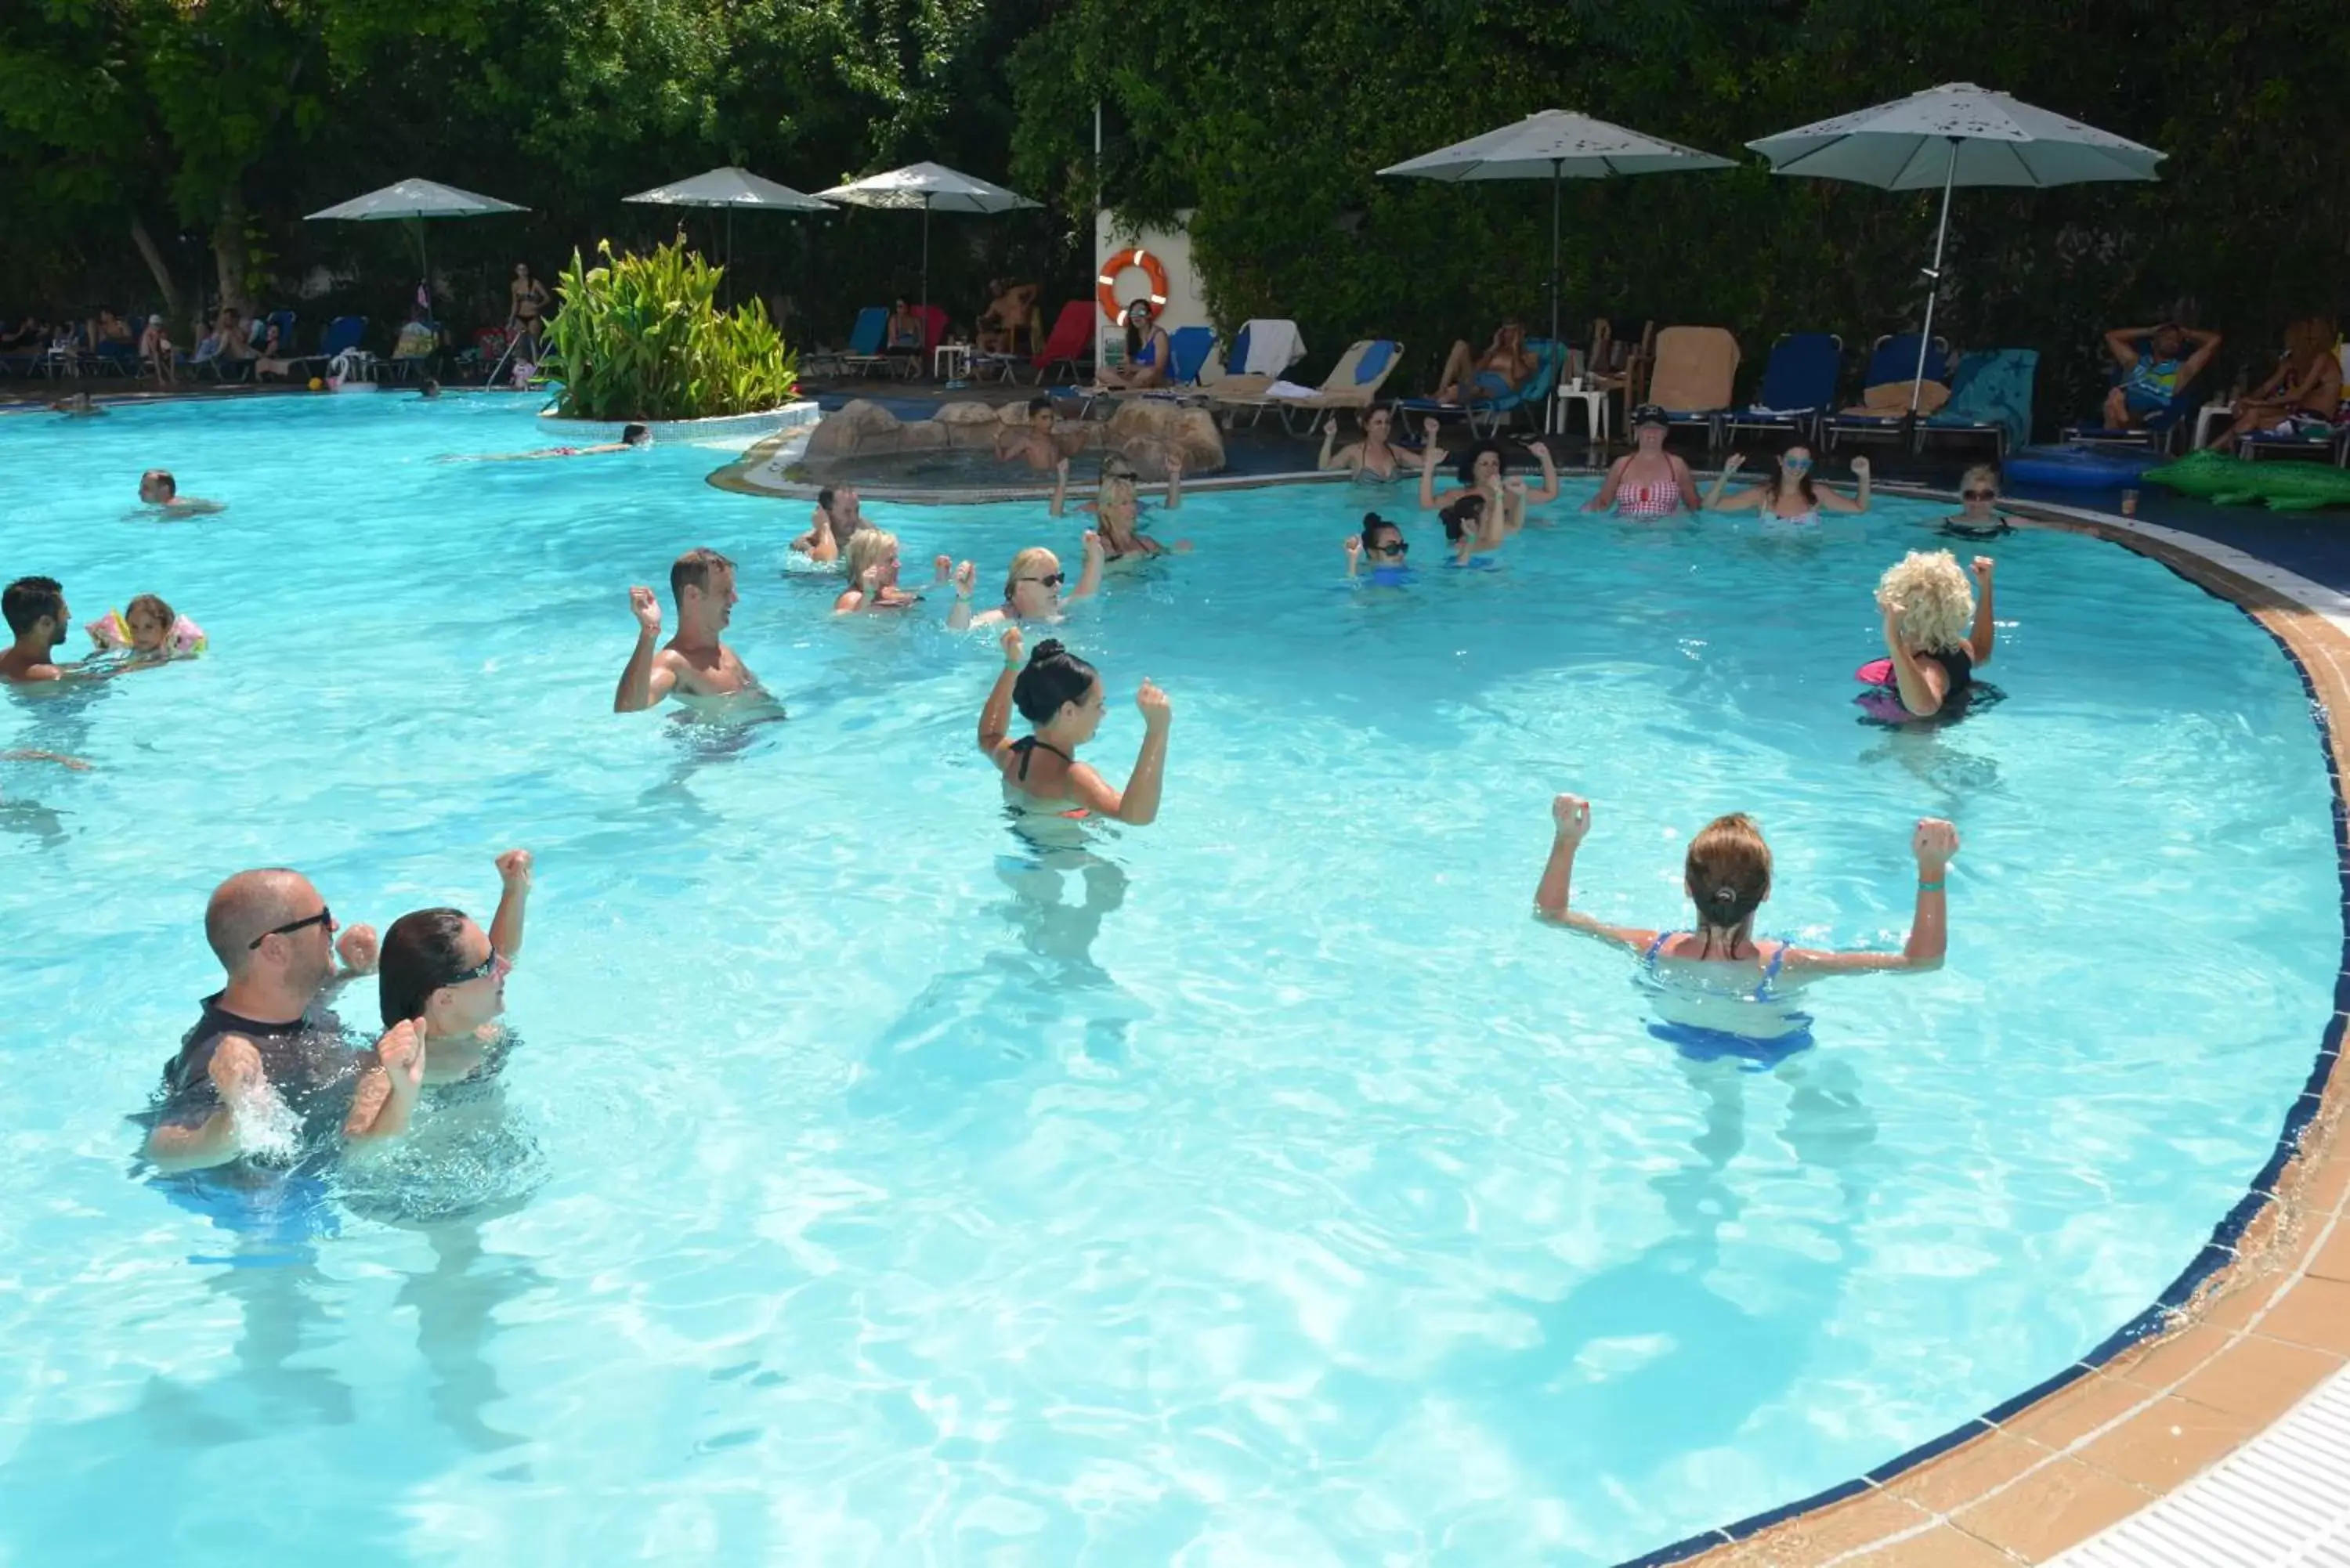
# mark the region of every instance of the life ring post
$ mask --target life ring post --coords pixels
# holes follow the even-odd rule
[[[1120,303],[1114,287],[1118,275],[1129,269],[1139,269],[1146,274],[1149,286],[1149,298],[1155,316],[1164,311],[1168,299],[1169,277],[1163,262],[1142,247],[1129,247],[1112,255],[1103,265],[1097,280],[1097,299],[1099,308],[1116,326],[1126,327],[1132,302]]]

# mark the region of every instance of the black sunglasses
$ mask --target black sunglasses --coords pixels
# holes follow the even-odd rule
[[[1378,544],[1371,545],[1372,553],[1384,556],[1401,556],[1407,554],[1409,547],[1408,542],[1397,541],[1392,543]]]
[[[1066,573],[1056,571],[1043,576],[1019,578],[1018,581],[1036,583],[1048,587],[1059,587],[1066,580]]]
[[[477,965],[460,971],[441,982],[442,986],[453,986],[489,977],[494,972],[502,961],[500,954],[493,948],[488,956]]]
[[[289,935],[313,926],[332,927],[333,921],[330,908],[324,907],[316,914],[273,929],[254,939],[248,945],[249,950],[257,950],[263,941],[272,935]]]
[[[1967,490],[1962,492],[1962,499],[1969,501],[1989,501],[1996,498],[1996,492],[1989,489]]]

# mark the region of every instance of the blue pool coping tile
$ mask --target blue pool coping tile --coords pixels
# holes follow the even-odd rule
[[[2255,611],[2159,554],[2135,551],[2237,610],[2272,640],[2304,690],[2333,799],[2330,814],[2337,858],[2338,901],[2346,930],[2331,1013],[2322,1032],[2310,1076],[2285,1112],[2276,1140],[2242,1197],[2216,1225],[2199,1251],[2152,1303],[2059,1373],[1854,1479],[1799,1500],[1713,1529],[1616,1565],[1619,1568],[1666,1568],[1872,1490],[1994,1429],[2132,1348],[2190,1322],[2185,1309],[2203,1285],[2237,1261],[2236,1246],[2254,1219],[2275,1199],[2276,1184],[2302,1150],[2303,1139],[2339,1065],[2350,1010],[2350,805],[2334,754],[2330,722],[2309,670],[2287,640],[2262,621]],[[2130,538],[2101,532],[2095,536],[2136,550]]]

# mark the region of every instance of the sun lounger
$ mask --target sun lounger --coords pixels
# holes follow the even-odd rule
[[[330,322],[322,337],[318,352],[308,356],[286,356],[292,372],[299,374],[316,374],[320,369],[331,367],[336,358],[358,348],[369,319],[359,316],[343,316]],[[290,338],[281,331],[281,347],[290,348]]]
[[[1231,377],[1211,394],[1213,402],[1227,409],[1252,409],[1259,420],[1266,408],[1277,409],[1291,433],[1311,433],[1326,412],[1340,409],[1366,410],[1374,403],[1378,390],[1401,358],[1401,346],[1393,339],[1361,339],[1351,345],[1317,389],[1298,389],[1277,379],[1260,389],[1252,388],[1257,378]]]
[[[1922,452],[1928,440],[1935,436],[1993,440],[1996,455],[2002,459],[2011,447],[2025,445],[2030,438],[2033,380],[2039,354],[2030,348],[1975,351],[1962,356],[1952,379],[1950,400],[1940,410],[1921,420],[1916,429],[1917,448]]]
[[[1741,355],[1735,337],[1725,328],[1708,327],[1672,327],[1659,332],[1646,402],[1662,410],[1672,425],[1705,428],[1710,450],[1721,444]]]
[[[883,306],[864,306],[858,314],[846,349],[810,355],[803,364],[802,372],[806,375],[839,376],[888,368],[889,358],[884,348],[889,312]]]
[[[1095,403],[1106,397],[1115,401],[1154,398],[1182,401],[1197,397],[1201,393],[1200,375],[1214,349],[1215,337],[1211,327],[1190,326],[1173,329],[1170,334],[1168,375],[1166,380],[1155,387],[1132,389],[1095,386],[1086,389],[1079,417],[1088,417]]]
[[[1520,410],[1545,410],[1565,358],[1565,346],[1548,338],[1529,338],[1525,345],[1535,359],[1535,368],[1522,386],[1494,397],[1449,403],[1425,398],[1397,400],[1396,412],[1407,416],[1465,419],[1473,435],[1491,435],[1513,420]]]
[[[1913,381],[1916,378],[1920,334],[1908,333],[1878,337],[1864,376],[1862,402],[1829,417],[1823,425],[1826,444],[1832,451],[1840,438],[1867,439],[1899,438],[1908,430]],[[1947,340],[1938,337],[1931,342],[1926,360],[1927,378],[1918,391],[1917,412],[1921,419],[1939,410],[1948,400],[1950,349]]]
[[[1754,404],[1728,417],[1722,427],[1725,441],[1741,430],[1782,430],[1800,439],[1817,440],[1818,423],[1834,401],[1842,359],[1842,339],[1835,334],[1814,332],[1783,335],[1773,344]]]

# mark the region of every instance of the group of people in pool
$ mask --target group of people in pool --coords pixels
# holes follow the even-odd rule
[[[57,651],[68,639],[73,623],[61,583],[51,577],[30,576],[14,580],[0,591],[0,616],[8,628],[10,643],[0,654],[0,684],[35,686],[74,680],[100,678],[154,668],[203,652],[208,641],[201,628],[154,593],[141,593],[130,598],[123,609],[111,609],[84,628],[91,641],[91,650],[80,660],[59,662]]]
[[[360,1146],[399,1137],[437,1085],[494,1075],[504,1057],[504,979],[521,949],[531,857],[517,850],[498,857],[502,898],[487,930],[455,908],[422,909],[395,921],[380,944],[367,926],[343,930],[308,880],[284,868],[241,872],[216,889],[206,912],[206,935],[225,975],[164,1072],[145,1150],[164,1169],[195,1168],[338,1140]],[[1099,594],[1110,566],[1167,550],[1138,528],[1139,475],[1112,460],[1083,536],[1083,571],[1071,585],[1052,550],[1034,545],[1013,557],[999,605],[974,608],[975,567],[936,557],[933,581],[952,590],[951,627],[996,626],[1003,662],[980,709],[975,743],[997,772],[1004,803],[1022,816],[1152,823],[1161,806],[1171,715],[1168,696],[1146,678],[1135,691],[1144,738],[1122,787],[1079,758],[1107,711],[1103,675],[1053,636],[1029,645],[1026,627],[1055,623],[1070,602]],[[1742,815],[1718,818],[1691,841],[1683,873],[1696,914],[1686,931],[1615,926],[1571,908],[1573,859],[1591,825],[1589,803],[1564,794],[1554,803],[1554,843],[1534,897],[1542,919],[1635,950],[1649,972],[1691,978],[1740,1001],[1783,1002],[1789,991],[1818,974],[1938,966],[1947,948],[1946,869],[1959,845],[1949,822],[1920,820],[1911,836],[1918,879],[1910,936],[1899,952],[1834,952],[1756,937],[1752,923],[1771,890],[1771,856],[1759,830]],[[1991,560],[1976,557],[1971,580],[1947,551],[1914,551],[1885,574],[1877,592],[1887,651],[1874,679],[1903,721],[1960,711],[1994,643]],[[629,589],[639,638],[615,692],[615,711],[648,710],[668,698],[734,722],[782,711],[723,638],[738,597],[734,563],[707,548],[686,552],[670,568],[678,627],[665,643],[660,603],[648,587]],[[1433,439],[1418,452],[1420,501],[1444,523],[1459,558],[1472,560],[1522,527],[1526,509],[1556,501],[1560,478],[1545,450],[1534,446],[1539,482],[1509,475],[1498,443],[1479,441],[1459,455],[1455,487],[1439,490]],[[916,599],[898,585],[898,541],[863,518],[854,489],[828,490],[794,549],[811,565],[846,570],[837,613],[901,608]],[[0,595],[13,645],[0,658],[0,679],[57,679],[54,652],[70,622],[62,589],[49,578],[22,578]],[[1730,1031],[1675,1023],[1670,1036],[1685,1053],[1766,1061],[1804,1044],[1803,1015],[1780,1006],[1739,1015]],[[1613,467],[1594,508],[1629,490],[1665,485],[1687,505],[1723,509],[1729,471],[1700,502],[1679,460],[1661,452],[1661,426],[1642,419],[1640,445]],[[1812,485],[1801,449],[1789,449],[1749,503],[1793,523],[1797,504],[1855,511],[1867,504],[1866,464],[1854,499]],[[185,619],[148,594],[118,618],[124,658],[152,664],[184,653]],[[383,1033],[369,1048],[353,1042],[324,1004],[340,985],[374,974]],[[1374,514],[1348,545],[1348,574],[1399,572],[1409,550],[1400,525]],[[2003,531],[1993,475],[1977,469],[1964,484],[1965,509],[1945,526],[1981,538]],[[1403,477],[1380,410],[1346,454],[1362,469]],[[1055,516],[1066,508],[1067,458],[1055,455]],[[1170,473],[1164,505],[1180,507],[1180,467]]]

